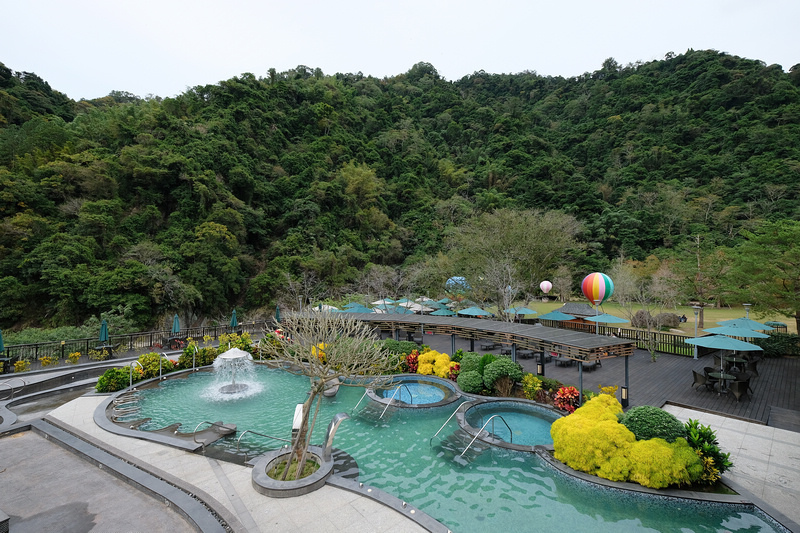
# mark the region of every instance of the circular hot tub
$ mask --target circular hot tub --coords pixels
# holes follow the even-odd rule
[[[530,401],[506,399],[500,400],[479,400],[466,405],[457,414],[458,424],[468,433],[489,444],[519,450],[531,451],[536,445],[553,445],[550,433],[551,423],[563,415],[551,408]]]
[[[384,387],[377,389],[367,389],[367,394],[372,400],[384,404],[390,404],[396,407],[405,408],[431,408],[449,404],[458,399],[460,395],[454,385],[450,381],[433,376],[410,374],[406,375],[393,376],[392,381]]]

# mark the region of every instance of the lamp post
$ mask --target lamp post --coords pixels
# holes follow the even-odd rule
[[[692,306],[693,308],[695,320],[695,324],[694,325],[695,327],[694,336],[696,340],[698,333],[698,318],[700,306]],[[698,348],[696,343],[693,348],[693,359],[698,360]]]
[[[743,304],[742,304],[745,309],[746,313],[746,318],[749,319],[750,306],[751,308],[752,304],[748,303],[745,303]]]

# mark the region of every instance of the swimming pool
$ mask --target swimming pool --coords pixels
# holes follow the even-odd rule
[[[450,381],[433,376],[417,375],[399,375],[392,378],[392,382],[382,389],[367,389],[367,394],[372,400],[386,405],[390,403],[398,408],[426,408],[443,406],[455,401],[461,396]]]
[[[696,532],[762,532],[785,531],[766,516],[750,507],[654,498],[587,484],[555,471],[535,454],[490,446],[457,460],[469,441],[453,418],[436,439],[431,439],[463,399],[446,406],[423,409],[392,409],[381,419],[361,407],[337,429],[334,446],[348,452],[359,464],[359,480],[408,501],[458,533],[481,533],[490,528],[511,531],[528,531],[534,523],[538,531],[570,531],[617,532],[623,531]],[[183,379],[169,379],[155,388],[141,391],[141,415],[154,418],[143,429],[155,429],[180,421],[187,432],[206,419],[238,424],[239,434],[248,429],[287,439],[295,406],[307,399],[308,379],[260,366],[253,377],[261,387],[260,394],[234,400],[203,392],[220,385],[211,372],[196,372]],[[334,398],[324,398],[312,442],[321,443],[328,422],[336,412],[350,412],[364,393],[363,389],[343,386]],[[241,442],[250,456],[278,446],[256,435],[246,434]],[[217,445],[235,452],[237,436],[224,438]]]
[[[550,435],[550,426],[560,415],[549,409],[532,403],[513,400],[495,400],[493,401],[480,401],[467,408],[463,416],[459,418],[459,424],[472,435],[476,435],[483,427],[486,433],[481,433],[478,438],[494,444],[518,449],[540,445],[552,445],[552,439]]]

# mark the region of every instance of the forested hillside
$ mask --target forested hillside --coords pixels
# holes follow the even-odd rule
[[[597,71],[570,79],[527,73],[499,75],[478,72],[457,81],[443,80],[432,65],[421,63],[395,77],[379,79],[357,74],[328,75],[304,66],[282,73],[244,74],[215,85],[199,86],[177,97],[143,99],[120,91],[93,101],[71,101],[34,74],[0,68],[0,327],[72,324],[120,305],[130,306],[129,316],[142,328],[177,310],[198,317],[226,314],[234,305],[244,309],[273,308],[277,300],[340,294],[365,281],[374,264],[406,271],[416,265],[447,264],[446,235],[478,215],[502,208],[563,212],[581,222],[577,237],[581,246],[560,259],[575,275],[606,268],[615,257],[697,257],[737,243],[742,232],[762,222],[797,218],[800,175],[800,64],[785,74],[781,68],[712,51],[690,51],[658,61],[622,67],[610,58]]]

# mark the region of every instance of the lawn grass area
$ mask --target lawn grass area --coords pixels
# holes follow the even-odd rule
[[[741,307],[725,308],[704,308],[704,322],[703,327],[699,327],[698,334],[702,336],[702,329],[707,328],[717,327],[719,321],[745,317],[745,310]],[[677,329],[689,336],[694,336],[694,311],[691,306],[680,306],[673,309],[666,309],[665,311],[687,316],[687,322],[681,323]],[[787,324],[789,333],[797,333],[795,320],[776,314],[762,316],[751,310],[750,318],[763,323],[767,321],[777,321]],[[533,302],[526,306],[536,311],[539,315],[559,309],[563,306],[562,302],[552,300],[548,302]],[[620,305],[614,302],[607,302],[600,306],[600,312],[609,314],[628,319],[628,315],[622,310]],[[586,300],[571,300],[576,301],[589,304]],[[520,306],[524,303],[515,303],[514,306]],[[634,310],[640,309],[634,305]],[[536,316],[532,314],[529,318]],[[619,325],[625,327],[624,323]]]

